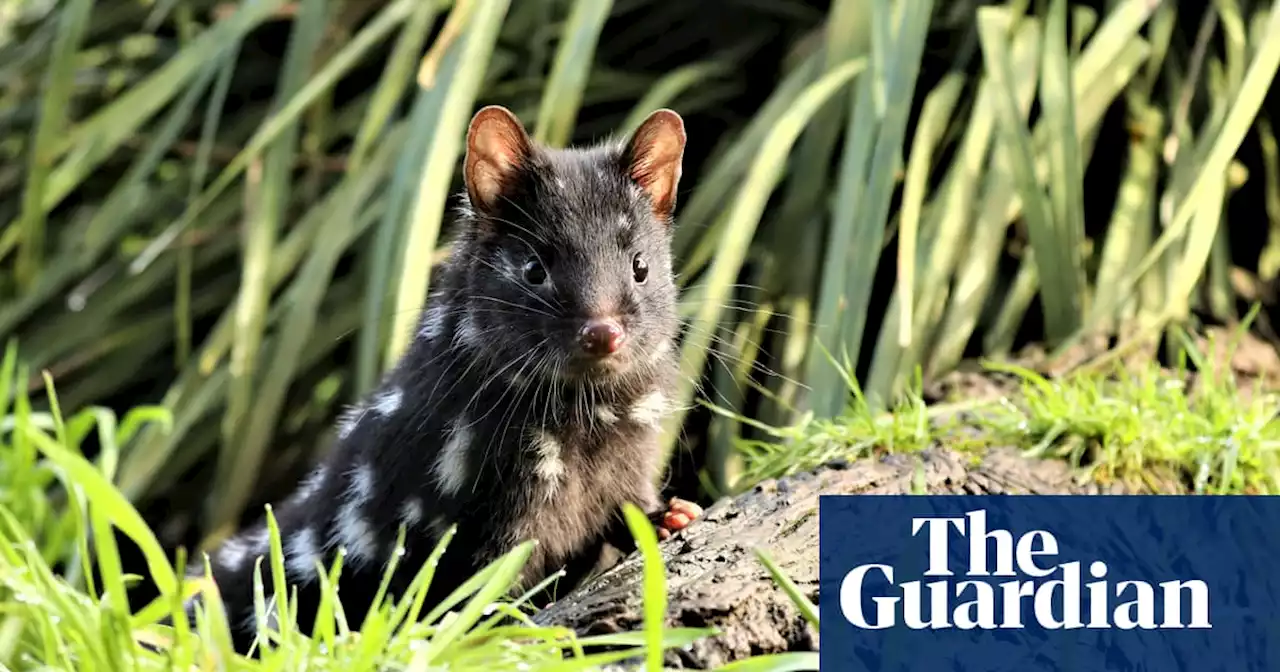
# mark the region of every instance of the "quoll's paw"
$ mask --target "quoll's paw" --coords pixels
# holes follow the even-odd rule
[[[695,503],[672,497],[667,504],[667,510],[662,513],[657,529],[659,540],[665,540],[686,527],[703,514],[703,509]]]

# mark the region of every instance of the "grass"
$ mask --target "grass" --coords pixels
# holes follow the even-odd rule
[[[579,638],[568,628],[535,626],[524,602],[533,591],[516,597],[510,591],[533,546],[526,542],[489,565],[440,604],[423,613],[423,600],[439,556],[446,551],[453,530],[446,534],[403,596],[387,596],[384,589],[363,622],[348,622],[334,587],[341,570],[341,553],[326,575],[315,630],[304,633],[292,626],[296,606],[286,585],[262,586],[260,573],[255,577],[259,623],[269,624],[268,612],[275,611],[278,628],[262,625],[252,658],[231,653],[230,634],[215,591],[203,591],[207,605],[188,623],[181,600],[201,588],[203,581],[184,581],[186,558],[181,552],[172,563],[136,510],[112,483],[120,443],[147,422],[168,426],[172,418],[160,408],[139,408],[119,423],[108,409],[90,408],[63,419],[50,386],[51,413],[32,412],[25,392],[0,407],[5,413],[5,439],[0,444],[0,474],[5,485],[0,506],[0,661],[9,669],[213,669],[236,670],[303,669],[461,669],[585,670],[623,659],[645,658],[649,669],[660,669],[663,652],[715,634],[713,629],[665,629],[665,579],[655,531],[635,507],[625,512],[644,559],[645,630],[641,632]],[[142,550],[161,597],[137,610],[129,608],[125,587],[143,578],[123,573],[115,531]],[[282,578],[284,561],[278,529],[267,507],[270,553],[259,562],[270,562]],[[106,447],[97,462],[86,459],[78,448],[89,431],[97,431]],[[11,346],[3,365],[7,380],[21,375]],[[760,660],[753,669],[784,669]],[[607,645],[611,650],[586,654]]]
[[[119,422],[109,410],[91,407],[64,419],[48,376],[44,377],[51,413],[35,412],[25,391],[2,401],[4,440],[0,441],[0,493],[0,662],[14,669],[170,669],[336,669],[585,670],[624,660],[642,661],[648,670],[662,669],[663,651],[718,634],[712,629],[664,628],[665,578],[655,530],[634,506],[624,513],[643,557],[644,630],[607,636],[580,637],[568,629],[535,625],[525,599],[509,591],[531,548],[526,542],[485,568],[441,604],[424,613],[423,597],[439,554],[446,552],[453,532],[446,534],[403,596],[385,595],[386,582],[363,622],[348,622],[334,588],[342,566],[342,554],[324,575],[320,614],[311,633],[293,627],[294,602],[287,586],[255,583],[257,609],[260,628],[253,658],[230,653],[230,635],[215,592],[205,592],[207,604],[189,624],[180,602],[206,583],[180,580],[188,559],[181,551],[172,562],[133,506],[112,483],[121,445],[148,423],[169,429],[173,420],[164,408],[139,407]],[[1245,401],[1232,374],[1216,370],[1201,350],[1188,340],[1188,359],[1173,371],[1158,367],[1081,371],[1056,380],[1012,364],[989,363],[990,370],[1017,378],[1019,391],[996,399],[927,405],[917,391],[889,414],[870,406],[850,377],[854,402],[837,419],[811,418],[786,428],[765,427],[775,439],[744,444],[746,471],[739,487],[828,463],[942,445],[978,456],[990,446],[1015,446],[1029,457],[1064,459],[1086,477],[1103,483],[1118,480],[1140,488],[1226,494],[1280,492],[1280,395],[1262,388]],[[124,597],[126,586],[143,578],[124,573],[114,530],[141,549],[161,598],[134,610]],[[760,656],[724,666],[722,670],[816,670],[816,653]],[[817,609],[761,549],[757,557],[803,616],[816,626]],[[272,563],[276,577],[284,577],[282,545],[269,506],[270,553],[259,562]],[[24,379],[26,372],[11,344],[1,367],[7,379]],[[95,462],[84,458],[79,446],[94,431],[105,447]],[[1189,366],[1199,372],[1190,385]]]
[[[0,337],[23,344],[8,373],[1,395],[13,405],[1,500],[71,591],[89,588],[75,533],[122,524],[145,539],[137,517],[94,518],[80,490],[61,491],[49,455],[88,455],[112,510],[171,511],[180,538],[218,539],[255,510],[269,487],[323,454],[338,409],[367,392],[404,349],[442,253],[467,117],[482,104],[505,104],[542,140],[560,146],[627,132],[658,106],[679,110],[691,131],[677,214],[675,264],[683,301],[681,413],[666,426],[666,449],[691,449],[712,493],[821,463],[960,440],[975,451],[997,439],[1077,463],[1099,479],[1133,480],[1167,469],[1196,492],[1273,492],[1274,400],[1264,395],[1242,405],[1227,380],[1182,390],[1153,368],[1043,382],[1027,372],[1014,405],[966,409],[980,419],[977,435],[940,422],[949,409],[925,407],[917,391],[972,356],[1001,361],[1031,337],[1061,350],[1099,333],[1140,341],[1165,336],[1165,362],[1194,357],[1176,334],[1211,323],[1240,324],[1242,308],[1280,276],[1280,156],[1265,99],[1280,65],[1280,10],[1265,0],[1229,0],[1202,9],[1174,2],[834,0],[820,9],[805,0],[725,0],[726,6],[656,0],[256,0],[0,2]],[[7,615],[0,627],[0,651],[34,640],[48,661],[86,646],[103,655],[149,654],[34,629]],[[119,631],[118,589],[84,604],[60,592],[66,617],[99,633]],[[52,586],[25,549],[17,551],[25,585]],[[171,561],[152,548],[150,573]]]
[[[261,500],[262,479],[319,455],[332,416],[374,384],[405,346],[441,255],[466,119],[480,104],[506,104],[544,141],[563,146],[628,131],[656,106],[675,107],[694,128],[682,183],[675,247],[685,329],[680,409],[707,398],[773,426],[840,415],[850,399],[849,386],[829,365],[827,352],[856,373],[870,408],[888,408],[910,387],[915,370],[936,379],[969,355],[1001,357],[1041,323],[1049,344],[1065,346],[1094,331],[1194,329],[1202,318],[1234,321],[1239,298],[1276,277],[1280,176],[1268,112],[1259,106],[1280,62],[1280,14],[1260,0],[1216,3],[1201,16],[1175,3],[1121,0],[1100,9],[1063,0],[1001,3],[838,0],[823,12],[799,0],[770,3],[737,0],[729,13],[653,0],[263,1],[167,0],[151,6],[108,0],[18,4],[0,23],[0,319],[0,336],[21,336],[24,361],[51,373],[69,407],[163,405],[174,414],[174,432],[144,428],[123,447],[117,482],[133,503],[192,507],[172,499],[185,478],[206,481],[197,534],[218,537]],[[720,490],[741,474],[734,442],[768,435],[725,415],[680,415],[667,425],[668,450],[683,435]],[[1237,212],[1265,213],[1270,227],[1256,227]]]
[[[1079,477],[1105,484],[1119,481],[1139,491],[1209,494],[1280,494],[1280,394],[1260,384],[1246,397],[1233,373],[1214,366],[1197,345],[1186,338],[1183,359],[1171,370],[1156,363],[1083,369],[1055,379],[1015,363],[987,362],[988,374],[1007,374],[1019,383],[1009,393],[995,398],[926,404],[917,387],[889,412],[872,408],[855,385],[852,402],[837,419],[813,417],[784,428],[761,426],[770,438],[740,443],[746,464],[742,480],[732,489],[739,492],[766,478],[774,478],[840,461],[848,462],[893,453],[912,453],[938,445],[979,456],[990,447],[1014,447],[1030,458],[1063,460],[1078,470]]]

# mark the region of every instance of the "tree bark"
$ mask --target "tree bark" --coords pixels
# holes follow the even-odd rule
[[[979,458],[938,446],[919,453],[833,464],[815,471],[766,482],[736,497],[723,499],[705,510],[704,517],[661,545],[668,590],[667,627],[715,627],[721,634],[667,654],[667,666],[690,669],[708,669],[755,655],[788,651],[817,651],[818,636],[752,553],[754,548],[763,548],[811,601],[818,604],[818,496],[824,494],[897,494],[925,492],[932,494],[1118,494],[1152,491],[1145,486],[1132,487],[1117,483],[1106,487],[1084,480],[1062,461],[1027,459],[1011,448],[992,448]],[[634,553],[618,565],[540,612],[535,620],[542,624],[568,626],[583,635],[642,629],[642,558]],[[1178,490],[1175,482],[1165,481],[1158,491]]]

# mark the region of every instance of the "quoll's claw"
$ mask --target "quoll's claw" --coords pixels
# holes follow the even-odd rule
[[[663,514],[658,529],[659,538],[663,540],[670,538],[673,534],[685,528],[703,514],[703,509],[695,503],[677,498],[671,498],[667,505],[667,509]]]

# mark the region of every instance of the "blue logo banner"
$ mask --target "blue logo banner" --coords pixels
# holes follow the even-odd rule
[[[820,500],[820,660],[823,671],[914,672],[1149,671],[1280,670],[1280,497],[1248,496],[823,496]]]

